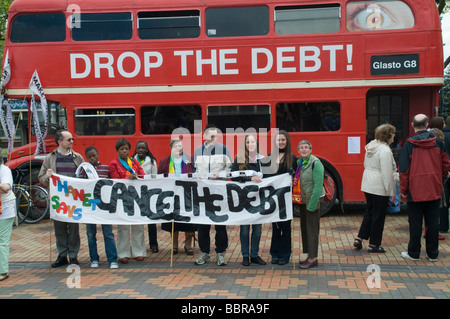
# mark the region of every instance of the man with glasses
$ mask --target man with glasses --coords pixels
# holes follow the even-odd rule
[[[216,141],[219,133],[219,129],[210,123],[205,127],[204,134],[205,143],[197,147],[194,151],[194,160],[196,172],[200,178],[219,179],[226,179],[231,167],[231,161],[230,152],[227,146]],[[200,257],[195,262],[196,265],[202,265],[210,261],[210,233],[211,225],[204,225],[200,224],[198,227],[198,238],[200,249],[202,253]],[[227,230],[225,225],[215,225],[215,229],[216,233],[215,238],[216,252],[217,256],[216,261],[218,266],[225,266],[227,263],[224,256],[225,252],[228,247],[228,239]]]
[[[74,140],[71,133],[66,130],[60,130],[55,133],[55,141],[58,146],[56,149],[46,156],[39,172],[39,180],[42,185],[48,186],[50,177],[54,173],[71,177],[76,177],[76,171],[78,166],[84,162],[84,158],[79,154],[72,150],[72,145]],[[79,226],[77,223],[69,223],[54,220],[54,227],[56,239],[56,244],[58,252],[58,259],[50,265],[54,268],[69,264],[78,264],[77,256],[80,247]]]

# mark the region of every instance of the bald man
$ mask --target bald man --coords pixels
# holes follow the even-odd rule
[[[410,238],[407,251],[401,253],[403,258],[411,260],[419,260],[421,247],[422,220],[425,219],[425,226],[427,227],[426,238],[426,252],[427,256],[430,261],[436,261],[438,257],[439,214],[439,210],[443,187],[443,177],[448,175],[450,168],[450,159],[446,153],[444,143],[433,135],[427,131],[429,119],[425,114],[417,114],[413,119],[411,124],[414,130],[415,134],[406,141],[403,146],[401,151],[399,163],[400,187],[401,199],[407,202],[409,220]]]

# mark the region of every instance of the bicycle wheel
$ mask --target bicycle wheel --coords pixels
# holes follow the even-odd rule
[[[17,185],[13,185],[12,190],[14,192],[16,199],[17,225],[22,223],[27,218],[29,214],[30,208],[29,201],[30,203],[29,195],[26,189]]]
[[[28,191],[30,198],[30,209],[27,217],[24,222],[31,224],[36,223],[43,219],[46,216],[49,209],[49,203],[48,192],[44,188],[37,185],[32,185],[28,187]]]

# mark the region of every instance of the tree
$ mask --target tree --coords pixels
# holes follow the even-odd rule
[[[442,88],[441,88],[439,92],[440,98],[439,104],[440,106],[439,110],[439,114],[445,118],[450,115],[450,69],[446,69],[444,73],[444,84]]]
[[[13,0],[1,0],[0,7],[0,61],[3,61],[3,57],[4,43],[6,35],[6,28],[8,13],[9,7]]]

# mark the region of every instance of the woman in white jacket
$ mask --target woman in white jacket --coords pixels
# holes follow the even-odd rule
[[[395,192],[398,175],[393,155],[389,145],[393,142],[396,131],[394,126],[387,124],[379,125],[375,130],[375,139],[368,143],[365,148],[366,150],[364,165],[365,169],[363,174],[361,188],[365,195],[367,204],[362,223],[359,230],[358,237],[355,238],[354,245],[357,249],[361,249],[363,240],[369,240],[369,252],[384,253],[385,251],[381,245],[386,213],[386,209],[390,196],[392,201],[395,201]]]

